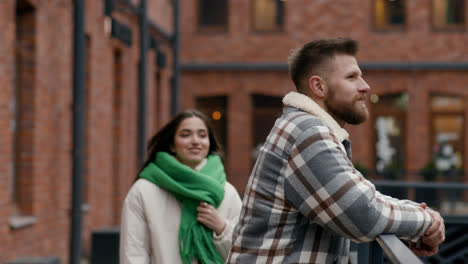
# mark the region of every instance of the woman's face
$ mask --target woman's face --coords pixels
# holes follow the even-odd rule
[[[176,153],[176,158],[182,163],[194,169],[208,154],[210,146],[209,135],[207,127],[201,119],[197,117],[190,117],[183,120],[180,124],[176,131],[174,138],[174,145],[171,150]]]

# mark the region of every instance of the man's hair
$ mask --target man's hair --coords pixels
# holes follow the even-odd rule
[[[335,38],[333,39],[321,39],[310,42],[304,45],[304,46],[293,51],[289,58],[289,70],[290,76],[296,87],[299,92],[304,93],[304,79],[312,74],[321,76],[320,75],[324,74],[323,69],[321,69],[329,59],[338,54],[343,54],[355,56],[358,51],[358,42],[355,40],[347,38]]]

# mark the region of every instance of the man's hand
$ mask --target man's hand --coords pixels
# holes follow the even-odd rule
[[[445,227],[443,218],[441,217],[439,213],[430,209],[425,210],[430,214],[432,218],[432,222],[428,229],[426,231],[422,239],[423,244],[430,245],[438,245],[444,241],[445,239]]]
[[[425,203],[421,203],[421,208],[425,209],[431,216],[432,220],[431,224],[419,242],[419,247],[415,242],[410,242],[410,249],[418,256],[423,257],[432,256],[438,252],[439,244],[445,240],[445,227],[443,218],[441,217],[439,213],[431,209],[427,209],[427,205]]]
[[[419,246],[414,242],[410,242],[409,245],[410,250],[417,256],[422,257],[426,257],[431,256],[437,254],[438,250],[438,245],[434,246],[430,246],[425,244],[421,242]]]

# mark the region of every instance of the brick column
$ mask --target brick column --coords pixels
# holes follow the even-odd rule
[[[429,114],[430,108],[428,94],[427,90],[419,89],[416,87],[412,87],[408,90],[409,98],[409,102],[407,110],[407,124],[406,128],[407,132],[406,145],[407,143],[406,152],[406,169],[411,172],[415,172],[419,170],[429,161],[431,153],[429,145],[429,137],[430,125]],[[416,81],[411,83],[411,84],[416,86]],[[413,180],[408,177],[404,180]]]
[[[252,147],[252,105],[250,95],[245,91],[238,91],[230,95],[228,99],[228,141],[228,159],[226,162],[228,180],[234,185],[242,196],[246,185],[250,174],[251,160],[250,154]]]

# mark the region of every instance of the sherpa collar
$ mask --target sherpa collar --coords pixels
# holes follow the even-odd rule
[[[348,132],[339,125],[330,115],[313,100],[309,97],[305,95],[301,94],[297,92],[289,92],[283,99],[283,105],[294,107],[318,117],[319,119],[332,129],[335,134],[341,143],[344,140],[349,138]]]

